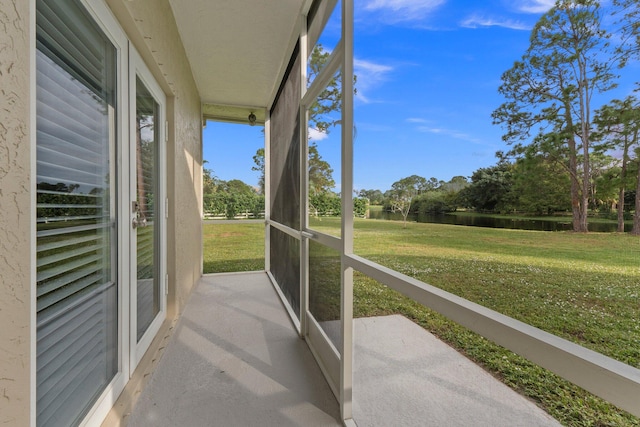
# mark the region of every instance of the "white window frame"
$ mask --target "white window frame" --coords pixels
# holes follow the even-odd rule
[[[128,381],[130,369],[128,358],[123,357],[129,352],[128,336],[126,332],[129,327],[129,317],[128,313],[129,299],[125,289],[125,285],[127,278],[125,274],[128,270],[128,252],[123,242],[126,242],[127,224],[123,219],[128,207],[122,201],[122,195],[125,194],[126,170],[125,175],[119,174],[116,189],[118,195],[116,212],[117,218],[117,236],[118,242],[117,255],[118,307],[118,371],[111,382],[106,388],[89,411],[79,426],[89,426],[100,425],[112,407]],[[129,109],[128,94],[128,70],[129,66],[128,51],[128,40],[114,15],[103,0],[81,0],[81,3],[95,22],[114,45],[116,49],[117,60],[116,71],[117,126],[114,136],[116,158],[115,163],[116,168],[122,168],[122,156],[128,141],[129,130],[128,125]]]

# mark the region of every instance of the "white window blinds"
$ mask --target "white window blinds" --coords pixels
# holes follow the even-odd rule
[[[114,161],[115,107],[115,76],[116,50],[76,0],[37,0],[37,310],[37,424],[41,426],[71,426],[80,423],[97,398],[114,377],[118,367],[117,330],[117,288],[115,282],[115,176]]]

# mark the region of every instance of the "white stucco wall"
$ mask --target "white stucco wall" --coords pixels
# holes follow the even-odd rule
[[[168,222],[168,272],[170,279],[168,306],[170,316],[177,314],[182,310],[194,284],[201,275],[202,234],[201,215],[202,197],[201,102],[168,0],[107,0],[108,4],[167,95],[167,113],[169,120],[169,140],[167,150],[167,178],[170,216]]]
[[[31,297],[31,239],[32,207],[30,186],[31,163],[30,78],[30,47],[32,43],[32,8],[35,2],[24,0],[0,0],[0,425],[25,426],[30,425],[31,361]]]

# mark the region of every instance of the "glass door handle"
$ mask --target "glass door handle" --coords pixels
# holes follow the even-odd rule
[[[132,204],[132,210],[134,215],[132,219],[132,225],[133,229],[145,227],[147,226],[147,220],[145,216],[141,211],[139,205],[138,201],[133,201]]]
[[[134,217],[132,221],[132,226],[134,229],[139,228],[146,227],[147,225],[147,219],[144,217],[140,218],[138,217]]]

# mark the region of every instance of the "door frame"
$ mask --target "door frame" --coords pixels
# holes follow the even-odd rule
[[[353,73],[353,43],[354,9],[353,0],[327,0],[320,3],[311,24],[305,21],[300,34],[302,86],[300,109],[301,177],[301,297],[301,332],[326,378],[340,405],[341,417],[346,425],[352,423],[353,353],[353,269],[344,262],[345,255],[353,255],[353,140],[354,136],[353,99],[354,92]],[[309,228],[308,159],[308,110],[339,69],[341,72],[342,101],[341,110],[341,153],[340,157],[341,183],[341,230],[340,237],[325,234]],[[340,277],[340,311],[341,347],[339,351],[310,311],[309,302],[309,244],[312,240],[339,253],[341,258]],[[307,89],[307,60],[336,7],[340,7],[341,23],[341,37],[324,67]]]
[[[128,156],[128,162],[123,162],[123,168],[127,167],[124,181],[128,183],[128,188],[122,197],[128,214],[122,218],[127,218],[128,238],[122,244],[128,246],[128,276],[129,322],[128,334],[129,340],[129,372],[131,376],[155,337],[166,317],[168,281],[166,267],[166,225],[167,213],[166,180],[166,144],[167,140],[166,111],[166,96],[137,51],[129,41],[129,73],[128,77],[129,89],[129,116],[128,129],[129,133]],[[157,189],[158,193],[157,217],[154,218],[154,225],[159,231],[156,244],[159,250],[158,263],[158,277],[160,289],[160,310],[139,341],[137,339],[137,258],[136,243],[137,231],[131,226],[135,215],[131,209],[132,204],[136,199],[137,184],[136,175],[136,131],[135,127],[136,119],[136,86],[138,77],[158,103],[158,158],[157,171],[159,184]]]

